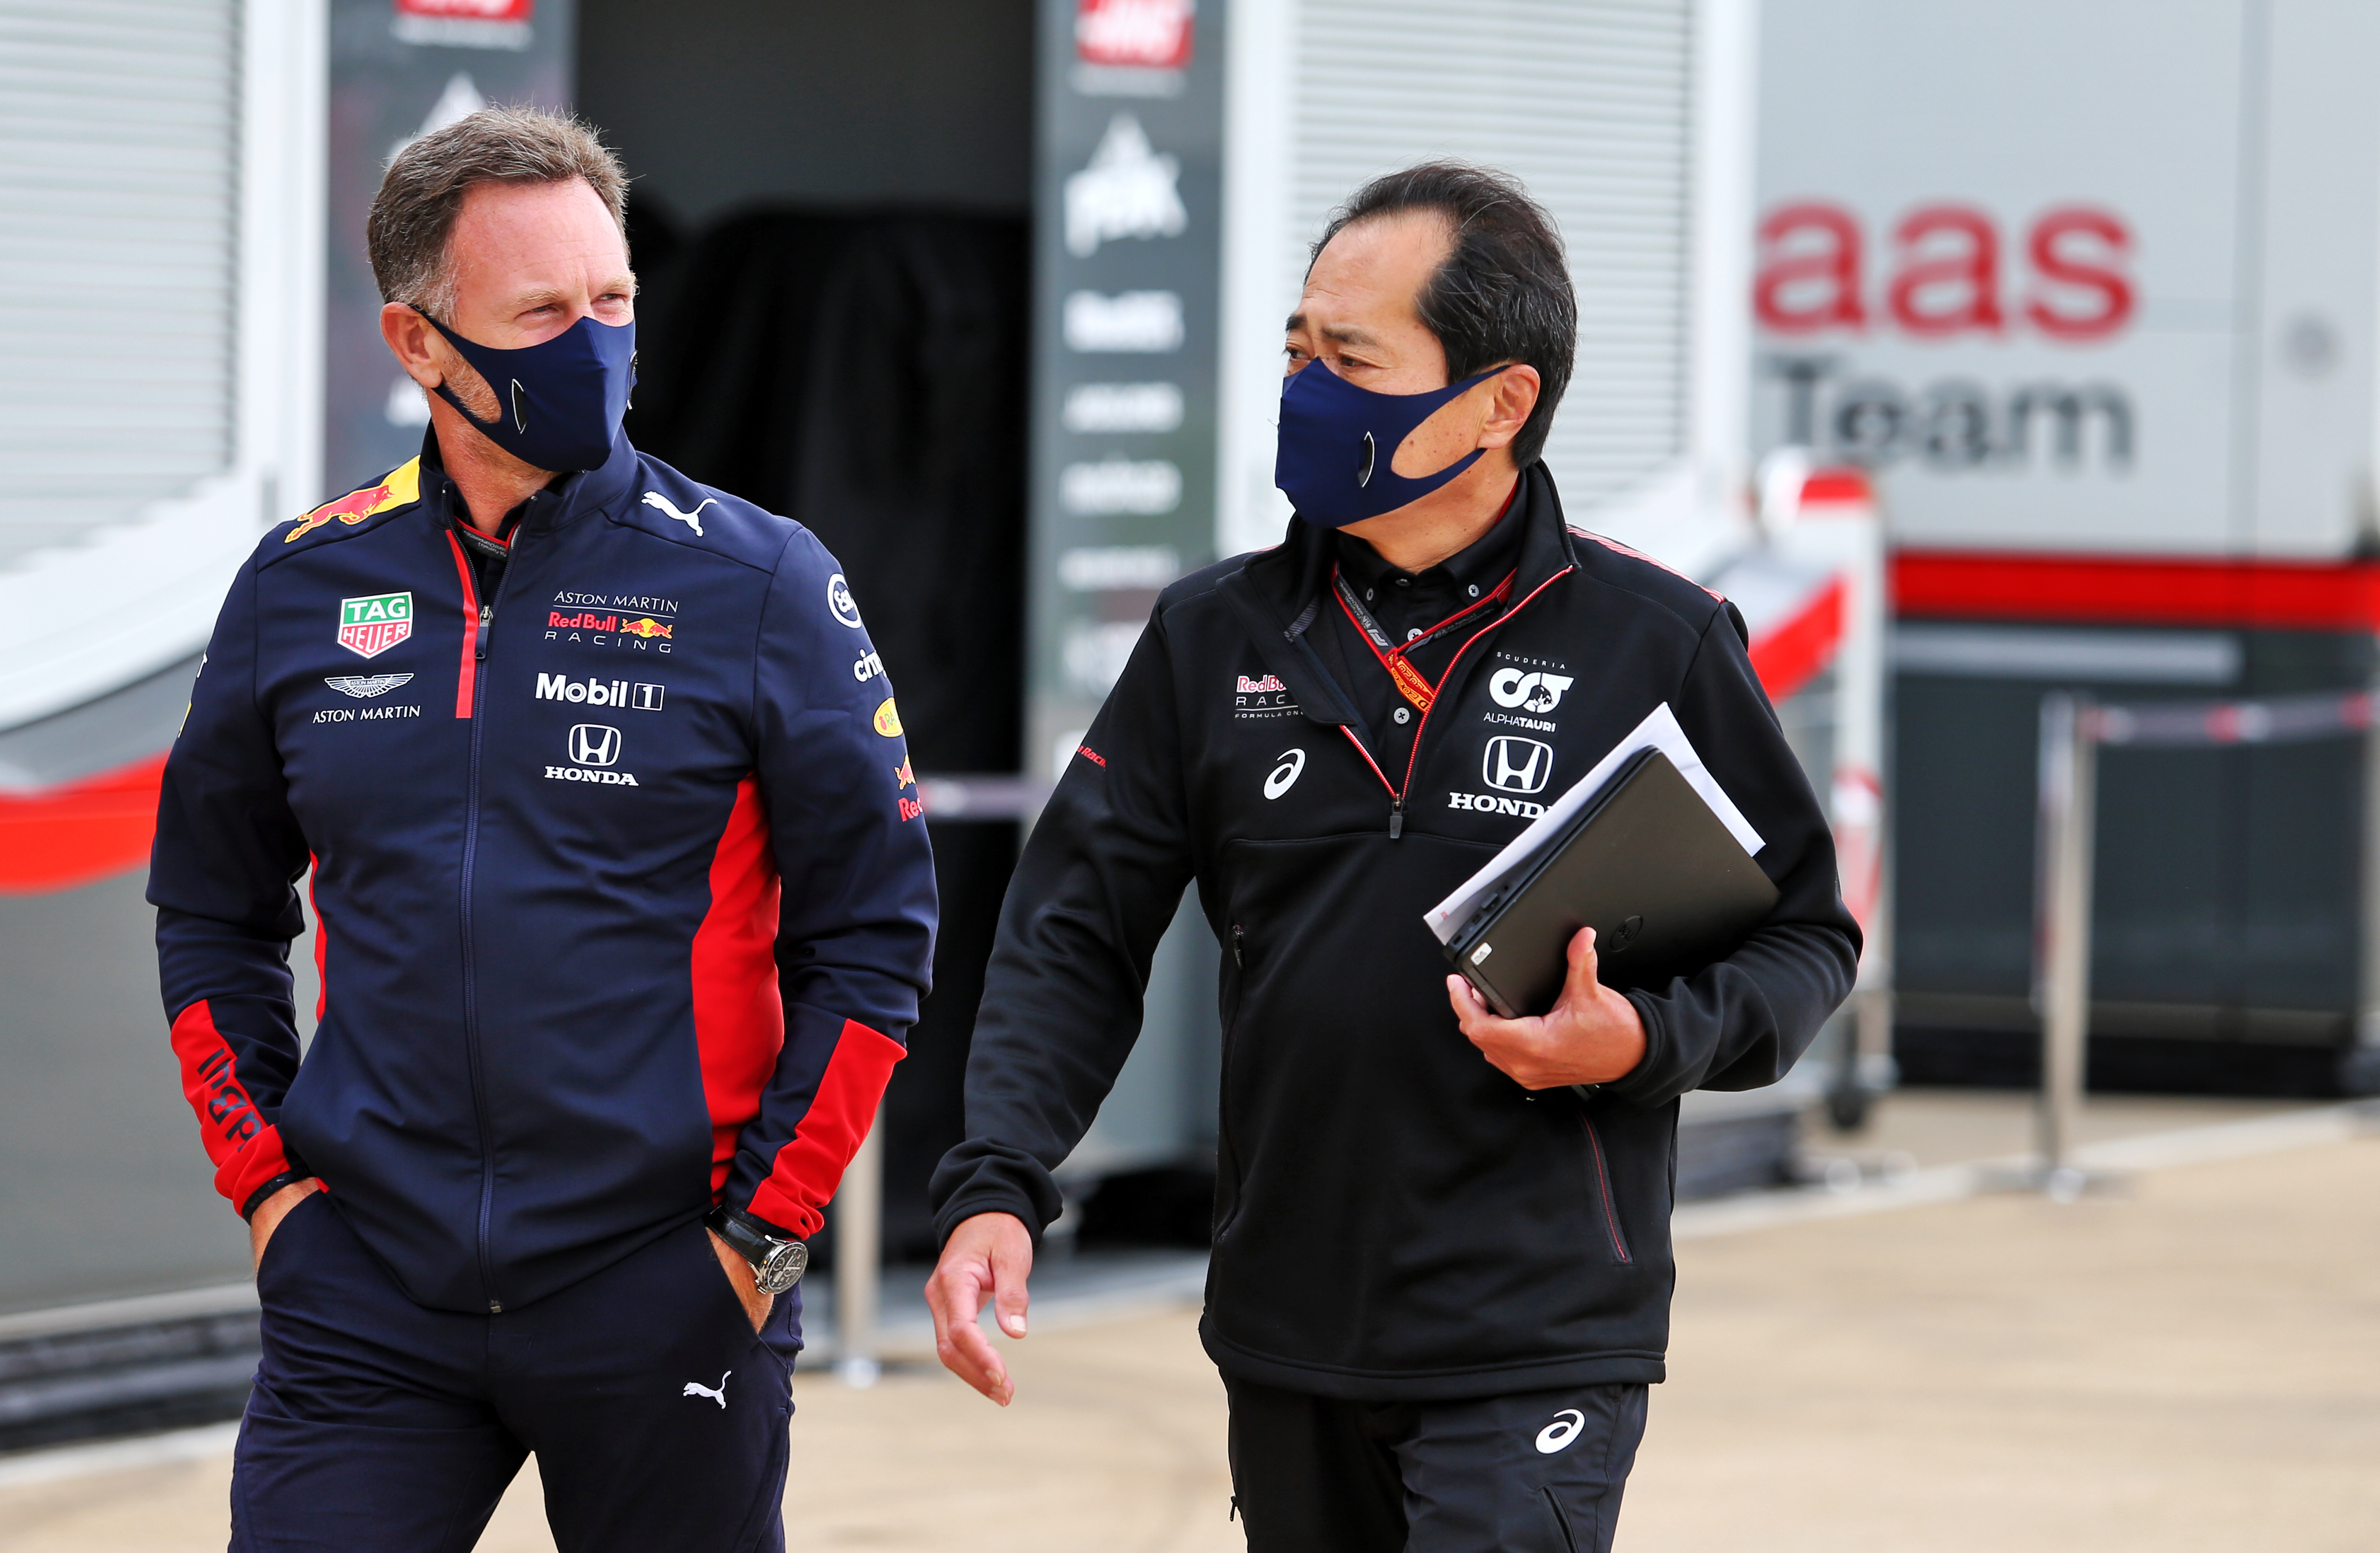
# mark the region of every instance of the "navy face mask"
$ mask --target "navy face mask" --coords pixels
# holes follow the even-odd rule
[[[635,382],[635,324],[606,325],[589,315],[539,346],[502,350],[470,342],[431,317],[430,322],[484,380],[499,399],[500,412],[496,422],[480,421],[444,382],[434,391],[492,443],[537,469],[562,472],[593,469],[608,459]]]
[[[1292,501],[1300,518],[1321,528],[1335,528],[1391,512],[1446,485],[1474,465],[1486,450],[1476,448],[1444,469],[1411,479],[1395,474],[1390,466],[1396,448],[1437,410],[1479,382],[1507,369],[1498,366],[1441,389],[1409,394],[1387,394],[1353,385],[1316,360],[1287,379],[1281,394],[1275,483]]]

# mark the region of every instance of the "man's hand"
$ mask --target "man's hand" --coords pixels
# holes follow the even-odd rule
[[[1568,974],[1559,1000],[1548,1014],[1508,1020],[1497,1017],[1467,981],[1458,975],[1448,977],[1450,1000],[1464,1034],[1497,1068],[1531,1091],[1568,1085],[1608,1083],[1624,1076],[1637,1066],[1645,1052],[1645,1038],[1641,1018],[1629,998],[1599,984],[1594,928],[1585,927],[1573,938],[1568,949]]]
[[[999,1327],[1010,1337],[1022,1340],[1026,1334],[1027,1281],[1033,1257],[1032,1239],[1024,1223],[1012,1214],[987,1211],[964,1219],[950,1236],[926,1291],[935,1327],[938,1357],[946,1367],[999,1405],[1009,1405],[1014,1387],[999,1354],[977,1323],[986,1292],[991,1292]]]
[[[282,1220],[305,1196],[322,1189],[322,1183],[313,1177],[285,1185],[258,1205],[249,1219],[253,1268],[259,1269],[269,1241]]]
[[[762,1328],[772,1307],[774,1296],[757,1289],[757,1274],[751,1263],[732,1248],[714,1231],[706,1231],[715,1253],[756,1333]]]

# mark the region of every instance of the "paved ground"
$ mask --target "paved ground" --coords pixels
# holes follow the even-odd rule
[[[2033,1197],[1986,1196],[1713,1235],[1683,1243],[1670,1384],[1656,1391],[1652,1426],[1622,1523],[1622,1547],[1695,1553],[2192,1553],[2199,1549],[2368,1550],[2380,1537],[2380,1137],[2144,1171],[2120,1190],[2061,1207]],[[931,1369],[897,1370],[866,1392],[818,1377],[796,1381],[795,1545],[831,1548],[1114,1553],[1238,1548],[1225,1512],[1221,1392],[1195,1342],[1193,1312],[1178,1307],[1043,1329],[1013,1351],[1020,1401],[1003,1414]],[[222,1547],[227,1461],[219,1454],[129,1472],[0,1488],[0,1550],[169,1553]],[[1858,1148],[1903,1149],[1930,1165],[2021,1146],[2022,1109],[2008,1099],[1904,1096]],[[2096,1109],[2100,1135],[2269,1112],[2273,1108],[2131,1103]],[[549,1548],[528,1477],[508,1498],[482,1547],[510,1553]]]

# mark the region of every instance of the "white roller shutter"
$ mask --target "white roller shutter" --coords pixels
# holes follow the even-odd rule
[[[235,0],[0,0],[0,568],[35,550],[77,540],[229,468],[234,457],[239,135],[239,7]]]
[[[319,502],[326,0],[0,0],[0,732],[90,702],[197,655],[229,578],[265,527]]]
[[[1335,206],[1371,176],[1431,156],[1451,155],[1513,172],[1558,220],[1566,242],[1581,314],[1577,370],[1548,440],[1547,458],[1574,508],[1641,484],[1674,461],[1684,449],[1692,244],[1693,9],[1690,0],[1302,0],[1295,40],[1292,249],[1283,260],[1292,296],[1310,242]]]

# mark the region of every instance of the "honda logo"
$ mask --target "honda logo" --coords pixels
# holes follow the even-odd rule
[[[581,766],[612,767],[619,758],[622,738],[618,729],[604,725],[577,724],[570,731],[570,758]]]
[[[1488,786],[1509,793],[1536,794],[1545,789],[1551,776],[1554,753],[1548,745],[1534,740],[1510,735],[1492,738],[1487,746],[1483,761],[1483,779]]]

